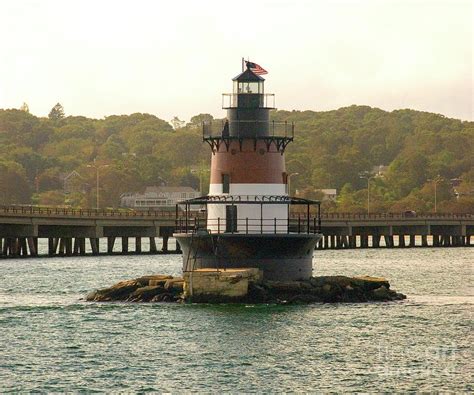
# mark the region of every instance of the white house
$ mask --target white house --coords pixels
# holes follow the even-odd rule
[[[335,200],[337,197],[337,189],[320,189],[316,191],[318,191],[322,193],[323,195],[323,200]]]
[[[144,193],[131,193],[133,192],[124,193],[120,196],[121,200],[120,203],[121,207],[136,208],[144,208],[148,209],[153,208],[158,208],[173,207],[180,201],[195,198],[199,196],[199,192],[190,187],[156,186],[152,186],[146,188]]]

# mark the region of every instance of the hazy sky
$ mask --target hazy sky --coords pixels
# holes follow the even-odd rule
[[[221,93],[231,92],[231,79],[240,72],[242,55],[268,69],[266,91],[276,94],[277,108],[324,111],[354,104],[375,106],[387,110],[409,108],[434,112],[466,120],[473,120],[473,1],[383,0],[274,0],[233,1],[133,0],[124,1],[50,0],[0,0],[0,108],[18,108],[25,101],[34,115],[45,116],[56,102],[62,103],[67,114],[96,117],[145,111],[167,120],[176,115],[186,120],[200,112],[222,117]]]

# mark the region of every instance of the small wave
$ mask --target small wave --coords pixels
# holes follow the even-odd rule
[[[410,305],[436,305],[440,306],[445,305],[453,305],[474,304],[474,296],[466,295],[459,296],[459,295],[454,296],[450,295],[412,295],[408,301]]]

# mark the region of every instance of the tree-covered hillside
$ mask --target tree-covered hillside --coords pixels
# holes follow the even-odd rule
[[[389,166],[384,176],[370,178],[371,212],[389,212],[408,210],[427,212],[434,211],[434,190],[436,182],[438,211],[474,213],[474,123],[450,119],[441,115],[410,110],[388,112],[365,106],[353,106],[328,112],[298,111],[273,111],[273,120],[296,122],[295,141],[287,148],[287,161],[288,173],[299,173],[291,178],[292,192],[296,189],[304,196],[316,198],[320,197],[319,189],[337,188],[339,197],[336,202],[324,202],[327,210],[346,212],[367,210],[367,179],[359,178],[362,173],[370,175],[375,166]],[[20,110],[0,110],[0,204],[70,205],[79,207],[94,207],[96,191],[96,166],[100,167],[100,193],[102,206],[117,207],[121,193],[143,190],[148,185],[186,185],[199,189],[199,177],[207,186],[210,160],[210,149],[202,140],[201,121],[213,118],[207,114],[196,115],[186,126],[176,117],[171,124],[150,114],[132,114],[94,119],[78,116],[65,116],[61,106],[55,105],[48,118],[39,118],[29,113],[26,105]],[[72,173],[75,187],[64,190],[65,182]]]

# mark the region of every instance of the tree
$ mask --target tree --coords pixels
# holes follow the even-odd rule
[[[14,162],[6,161],[0,161],[0,204],[4,205],[15,204],[25,204],[30,202],[31,192],[24,170],[21,165]]]
[[[181,120],[176,116],[174,116],[174,117],[171,121],[171,123],[174,129],[176,130],[182,128],[184,126],[185,122]]]
[[[64,206],[65,202],[65,195],[62,191],[56,190],[50,190],[52,191],[47,191],[39,193],[36,197],[37,203],[42,206]]]
[[[214,118],[211,114],[206,113],[202,113],[192,117],[190,120],[189,126],[199,127],[205,122],[211,122],[215,119]]]
[[[26,102],[23,102],[23,103],[19,109],[21,110],[19,111],[25,111],[23,112],[29,113],[30,111],[29,112],[29,107]]]
[[[63,106],[59,103],[57,103],[51,110],[49,114],[48,115],[49,119],[54,120],[58,120],[63,119],[65,115]]]

